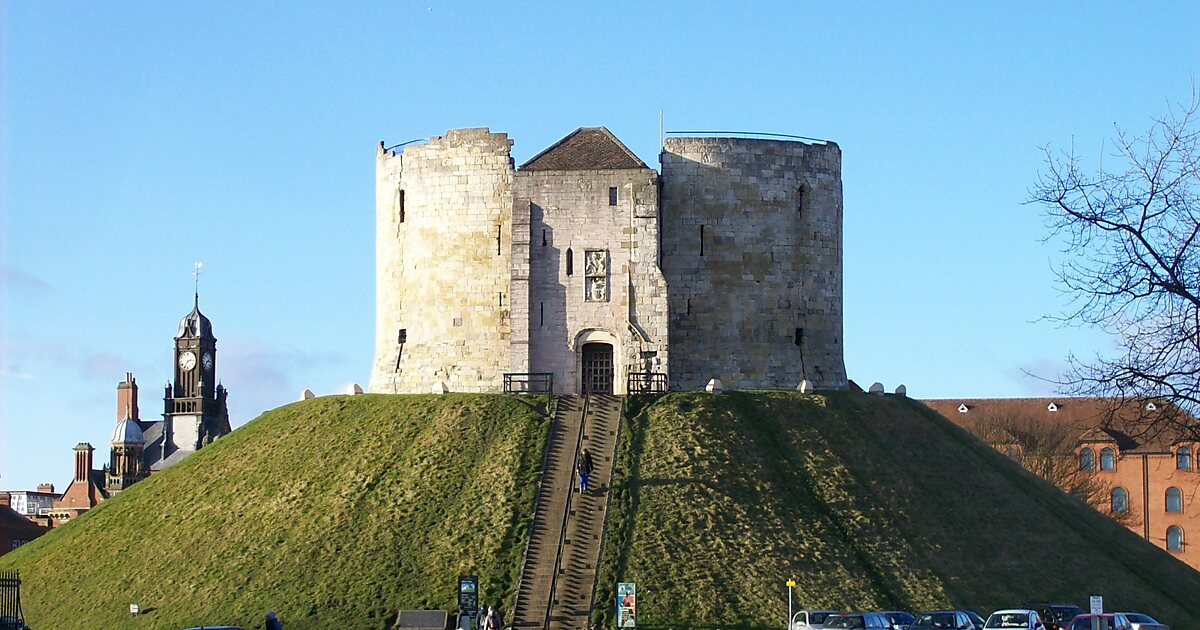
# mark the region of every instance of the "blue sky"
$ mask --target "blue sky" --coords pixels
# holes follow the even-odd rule
[[[1171,102],[1186,99],[1200,67],[1200,6],[1193,3],[625,3],[455,3],[427,1],[367,3],[0,3],[2,143],[0,158],[0,489],[69,482],[73,445],[89,440],[103,459],[115,417],[115,385],[131,370],[141,384],[143,417],[158,416],[178,320],[192,307],[192,262],[204,261],[200,301],[219,338],[219,375],[229,389],[234,426],[296,397],[303,388],[330,394],[368,379],[374,336],[373,182],[375,146],[437,135],[450,128],[484,126],[510,134],[518,164],[579,126],[606,125],[649,164],[657,165],[659,109],[669,130],[738,130],[786,133],[834,140],[843,148],[846,364],[858,383],[905,384],[916,397],[1023,396],[1051,391],[1022,370],[1053,377],[1070,351],[1087,356],[1109,346],[1096,331],[1060,329],[1038,319],[1064,307],[1049,270],[1058,255],[1037,208],[1022,203],[1041,166],[1046,143],[1098,158],[1115,125],[1140,131]]]

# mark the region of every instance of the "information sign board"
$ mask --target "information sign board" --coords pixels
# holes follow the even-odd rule
[[[1094,595],[1090,597],[1090,614],[1103,614],[1103,597],[1099,595]]]
[[[636,587],[635,583],[619,583],[617,589],[616,601],[617,611],[617,628],[636,628]]]
[[[478,603],[478,576],[460,576],[458,582],[458,606],[460,614],[470,617],[476,616],[479,608]]]

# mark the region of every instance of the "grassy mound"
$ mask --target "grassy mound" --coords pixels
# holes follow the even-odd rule
[[[483,601],[511,604],[548,425],[531,407],[513,398],[480,395],[322,397],[273,410],[160,474],[155,475],[68,524],[0,559],[0,570],[21,570],[23,609],[34,628],[170,628],[221,623],[260,627],[266,610],[277,610],[288,628],[382,628],[396,609],[453,609],[458,574],[479,574]],[[131,619],[127,607],[136,601],[146,614]]]
[[[1103,594],[1108,610],[1144,610],[1175,628],[1200,627],[1200,574],[1015,464],[917,402],[901,398],[844,393],[813,395],[737,392],[714,396],[701,393],[672,393],[655,401],[631,399],[620,443],[597,599],[596,621],[613,626],[613,585],[620,580],[639,584],[639,627],[782,627],[787,609],[786,579],[796,579],[795,606],[843,609],[929,609],[953,606],[988,611],[1035,599],[1087,604],[1089,594]]]

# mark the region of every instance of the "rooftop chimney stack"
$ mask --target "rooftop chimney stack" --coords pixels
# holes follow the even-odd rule
[[[118,422],[124,419],[128,413],[130,418],[136,421],[139,420],[138,410],[137,389],[136,379],[133,377],[131,372],[127,372],[125,380],[118,384],[117,389],[117,400],[116,421]]]

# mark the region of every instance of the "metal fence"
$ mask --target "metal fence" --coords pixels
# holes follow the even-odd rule
[[[553,393],[553,373],[504,373],[503,378],[503,393],[521,393],[526,394],[549,395]]]
[[[20,602],[20,581],[18,571],[0,572],[0,628],[5,628],[4,623],[11,619],[16,621],[9,624],[14,628],[20,628],[23,624]]]
[[[628,395],[645,394],[664,393],[668,391],[668,387],[667,374],[660,372],[630,372],[627,377],[627,391]]]

